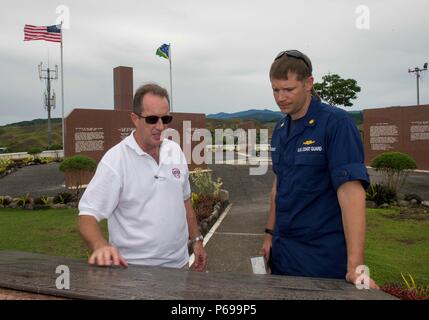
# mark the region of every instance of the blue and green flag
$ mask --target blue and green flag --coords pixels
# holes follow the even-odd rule
[[[164,44],[157,49],[156,54],[157,55],[166,59],[169,59],[169,49],[170,45]]]

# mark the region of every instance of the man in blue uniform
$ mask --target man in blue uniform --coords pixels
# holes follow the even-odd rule
[[[364,162],[363,148],[359,132],[348,114],[341,109],[322,103],[313,89],[312,65],[309,57],[296,50],[288,50],[280,53],[273,62],[270,71],[270,79],[275,100],[285,117],[277,123],[272,136],[272,153],[273,169],[276,175],[272,188],[270,212],[266,226],[266,235],[261,252],[269,262],[272,274],[315,277],[342,278],[355,284],[361,274],[356,272],[357,266],[364,265],[365,219],[365,189],[369,184],[369,178]],[[370,279],[370,287],[377,288],[376,284]]]

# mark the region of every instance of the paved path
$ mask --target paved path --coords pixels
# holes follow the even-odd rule
[[[262,243],[264,235],[263,231],[265,227],[269,204],[269,196],[274,176],[270,169],[265,175],[259,176],[249,176],[249,166],[217,165],[209,166],[213,171],[213,177],[221,176],[224,182],[223,188],[229,190],[230,194],[230,201],[232,205],[226,216],[207,244],[206,248],[209,256],[207,268],[209,271],[228,272],[252,272],[250,261],[250,257],[257,255]]]
[[[5,195],[16,197],[29,193],[31,197],[48,196],[54,196],[59,192],[68,190],[62,185],[64,185],[64,175],[59,169],[59,163],[54,162],[46,165],[36,165],[24,167],[0,179],[0,196]]]

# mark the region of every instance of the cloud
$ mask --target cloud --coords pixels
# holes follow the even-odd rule
[[[60,64],[59,44],[40,41],[23,42],[23,27],[26,23],[38,25],[54,24],[58,16],[55,11],[58,5],[66,5],[70,10],[70,29],[64,31],[64,74],[66,113],[76,107],[95,108],[113,108],[113,68],[120,65],[134,67],[134,86],[153,80],[169,89],[169,62],[155,55],[156,48],[165,42],[172,44],[174,110],[185,112],[202,112],[237,111],[253,108],[277,109],[273,99],[267,73],[274,56],[281,50],[295,48],[306,52],[313,62],[316,81],[329,72],[356,79],[363,89],[351,110],[394,105],[410,105],[416,102],[415,77],[406,71],[428,61],[429,45],[426,41],[425,15],[429,8],[428,1],[418,0],[409,3],[383,0],[366,2],[370,12],[370,30],[358,30],[355,25],[357,5],[365,4],[360,1],[344,1],[336,0],[293,2],[272,0],[262,1],[143,1],[58,1],[48,0],[41,3],[22,0],[8,3],[7,8],[0,13],[2,24],[2,41],[0,45],[0,64],[3,75],[0,79],[0,125],[16,121],[47,117],[42,105],[43,84],[38,80],[37,65],[42,60],[46,66],[49,54],[50,65]],[[420,100],[424,103],[429,103],[427,74],[422,76]],[[59,80],[53,84],[58,96],[60,91]],[[53,116],[61,116],[59,104]]]

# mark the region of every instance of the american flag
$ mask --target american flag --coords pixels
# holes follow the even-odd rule
[[[25,36],[24,41],[39,40],[43,40],[53,42],[61,42],[61,30],[58,26],[54,25],[50,26],[41,26],[25,25],[24,30],[24,34]]]

